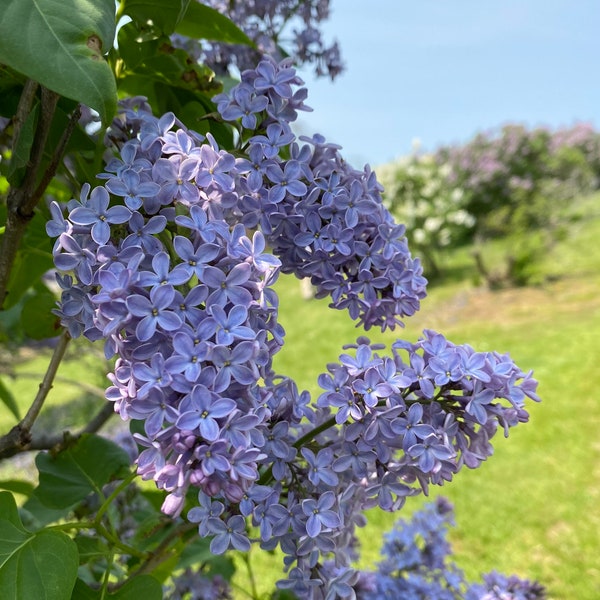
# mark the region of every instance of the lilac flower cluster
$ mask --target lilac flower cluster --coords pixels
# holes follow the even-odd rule
[[[353,557],[355,526],[364,524],[363,509],[377,505],[386,510],[400,509],[406,497],[451,479],[463,464],[474,468],[492,452],[489,443],[499,424],[506,430],[527,419],[524,398],[536,399],[536,382],[504,356],[455,345],[430,330],[416,343],[396,342],[389,357],[363,337],[318,379],[323,391],[315,403],[288,378],[278,376],[272,369],[273,355],[282,347],[284,332],[278,322],[278,299],[272,287],[280,271],[311,278],[320,295],[331,295],[333,307],[346,310],[365,327],[392,328],[417,310],[426,289],[419,262],[408,252],[403,227],[395,224],[381,202],[380,187],[370,169],[355,171],[343,161],[338,148],[319,137],[297,140],[290,128],[307,95],[290,63],[266,60],[242,75],[241,84],[215,99],[223,120],[237,125],[240,145],[233,153],[221,149],[210,134],[205,137],[187,129],[171,114],[154,117],[143,99],[129,99],[107,137],[117,150],[99,178],[106,183],[93,189],[88,185],[63,209],[53,202],[47,232],[55,239],[54,254],[62,296],[58,313],[72,335],[104,340],[105,354],[116,359],[107,396],[123,419],[142,420],[145,434],[135,436],[142,449],[137,460],[138,473],[168,493],[162,510],[175,517],[183,511],[190,488],[197,488],[197,501],[187,514],[202,536],[210,536],[212,553],[249,549],[254,542],[268,551],[278,546],[284,551],[287,578],[278,583],[303,598],[352,597],[359,574],[348,567]],[[335,552],[337,570],[332,577],[322,559]]]
[[[209,66],[218,74],[228,74],[232,66],[241,71],[254,67],[262,55],[268,55],[280,61],[285,56],[292,57],[297,65],[312,65],[317,76],[328,76],[333,79],[343,71],[341,55],[337,42],[326,43],[319,25],[329,17],[329,0],[306,0],[299,2],[292,0],[257,0],[250,2],[239,0],[194,0],[212,7],[225,15],[240,27],[255,44],[255,48],[245,45],[236,45],[214,42],[208,43],[203,41],[201,46],[196,40],[177,37],[173,41],[178,45],[182,45],[194,56]]]
[[[382,552],[384,558],[376,572],[365,572],[360,575],[357,598],[361,600],[382,600],[390,598],[441,600],[543,600],[547,597],[545,589],[539,583],[521,579],[516,576],[509,577],[493,572],[483,576],[484,582],[470,584],[465,580],[464,573],[450,560],[451,548],[446,538],[449,527],[454,525],[453,506],[441,496],[413,515],[410,521],[399,520],[386,536]]]
[[[215,98],[223,119],[241,119],[241,133],[247,157],[239,161],[240,186],[247,191],[238,204],[238,210],[246,227],[260,226],[275,254],[282,260],[282,272],[310,278],[318,297],[331,296],[333,307],[346,310],[367,329],[373,326],[393,329],[403,316],[410,316],[418,310],[426,285],[419,259],[411,257],[406,240],[404,226],[396,224],[381,200],[381,188],[374,173],[367,167],[362,171],[355,170],[345,162],[336,145],[328,144],[321,136],[301,137],[302,146],[295,141],[290,124],[305,107],[306,90],[302,88],[294,92],[292,86],[301,82],[285,61],[279,65],[263,60],[255,70],[243,72],[241,83],[229,94],[223,94]],[[258,113],[265,134],[254,135]],[[290,158],[281,159],[287,148]]]
[[[377,483],[366,487],[367,499],[385,509],[396,509],[408,492],[405,483],[416,481],[426,493],[429,483],[440,484],[450,480],[463,465],[474,469],[493,452],[489,442],[499,424],[508,436],[508,429],[529,418],[524,406],[525,398],[540,400],[536,393],[537,382],[517,367],[508,356],[493,352],[476,352],[468,345],[456,346],[439,333],[426,329],[422,338],[413,344],[399,340],[392,345],[393,357],[380,357],[365,338],[359,338],[354,355],[341,354],[339,364],[329,365],[329,374],[320,375],[319,383],[324,391],[317,400],[317,406],[334,412],[336,425],[345,425],[345,447],[332,468],[354,471],[357,477],[377,472],[381,480],[401,482],[396,501]]]
[[[260,379],[270,377],[272,356],[282,345],[283,330],[277,322],[277,298],[270,287],[277,277],[280,261],[265,251],[265,239],[259,231],[248,237],[242,224],[231,226],[223,219],[221,196],[227,196],[232,183],[225,173],[218,173],[218,163],[231,157],[209,145],[194,148],[194,139],[182,130],[158,132],[171,118],[161,121],[148,114],[145,118],[150,130],[123,144],[120,158],[107,164],[106,185],[90,191],[86,184],[79,201],[70,201],[66,221],[56,204],[52,208],[54,219],[48,225],[48,233],[56,235],[55,262],[58,269],[74,273],[58,278],[63,290],[60,313],[73,336],[83,332],[90,339],[104,339],[106,357],[118,356],[107,394],[122,418],[144,420],[145,436],[137,440],[147,447],[138,458],[138,472],[169,492],[164,508],[169,514],[179,514],[188,485],[218,489],[229,484],[235,497],[258,476],[256,461],[260,454],[252,440],[252,430],[269,417],[262,405],[266,394],[257,386]],[[186,168],[190,179],[210,179],[201,189],[198,184],[186,188],[176,182]],[[109,208],[109,192],[124,201]]]
[[[163,586],[163,595],[171,600],[230,600],[233,598],[232,591],[227,581],[218,574],[211,578],[206,577],[203,573],[191,568],[187,568],[181,573],[176,574],[170,584]]]
[[[465,596],[465,600],[546,600],[547,596],[546,589],[539,582],[521,578],[515,575],[507,576],[494,571],[483,575],[483,583],[477,584],[472,584],[467,591]]]

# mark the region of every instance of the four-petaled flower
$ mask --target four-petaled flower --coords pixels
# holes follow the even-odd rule
[[[91,193],[89,198],[85,204],[72,210],[69,217],[72,222],[78,225],[91,226],[91,234],[92,238],[97,244],[102,245],[107,243],[110,237],[110,224],[121,224],[127,222],[131,216],[131,210],[124,206],[120,205],[116,205],[109,208],[110,198],[107,190],[103,187],[96,187]]]
[[[336,498],[333,492],[329,491],[320,495],[317,500],[310,498],[302,500],[301,504],[303,512],[308,518],[306,524],[306,530],[308,535],[313,538],[318,536],[321,532],[323,528],[335,528],[340,526],[341,522],[338,513],[331,509],[336,502]]]
[[[149,340],[155,333],[158,328],[168,331],[175,331],[183,324],[180,318],[172,309],[172,304],[175,294],[174,288],[170,285],[160,285],[150,290],[150,297],[143,296],[139,294],[135,294],[127,298],[126,302],[128,308],[133,315],[141,318],[136,327],[135,333],[138,339],[143,342]]]
[[[215,441],[220,435],[220,425],[218,420],[228,416],[236,406],[236,402],[228,398],[221,398],[202,385],[195,385],[191,393],[184,397],[180,406],[180,415],[176,423],[178,428],[192,431],[198,429],[202,437],[208,441]]]
[[[221,520],[214,517],[209,518],[207,524],[207,529],[215,537],[211,540],[210,547],[211,554],[222,554],[227,550],[231,548],[241,551],[248,551],[250,548],[250,542],[246,533],[246,520],[240,515],[234,515],[228,519],[226,523]]]

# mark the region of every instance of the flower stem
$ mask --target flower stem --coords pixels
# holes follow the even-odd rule
[[[132,471],[113,491],[106,499],[100,507],[96,515],[95,519],[95,523],[100,524],[101,520],[105,513],[108,509],[110,505],[119,494],[133,481],[137,474],[135,471]]]

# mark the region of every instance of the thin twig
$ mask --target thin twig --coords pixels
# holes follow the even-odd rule
[[[62,360],[68,344],[71,339],[68,331],[64,330],[58,340],[45,375],[41,383],[37,394],[32,404],[21,422],[22,429],[30,430],[38,416],[51,388],[59,366]]]
[[[31,441],[31,429],[40,412],[50,390],[52,388],[54,379],[67,347],[69,341],[71,337],[66,329],[59,338],[48,367],[35,398],[22,420],[5,435],[0,438],[0,459],[11,456],[20,451],[27,449]]]
[[[36,198],[33,192],[35,188],[43,158],[49,133],[58,101],[59,95],[45,88],[41,87],[41,112],[40,116],[34,137],[26,172],[16,210],[24,219],[29,220],[33,215],[33,211],[41,195]]]
[[[66,431],[59,434],[54,434],[50,435],[44,434],[32,434],[30,443],[25,450],[50,450],[57,452],[69,445],[77,441],[82,435],[94,433],[98,432],[107,421],[115,414],[113,404],[106,402],[101,409],[88,424],[77,433],[73,433]]]
[[[41,180],[31,198],[34,207],[44,193],[47,187],[55,175],[70,138],[81,116],[81,107],[79,104],[71,115],[66,127],[57,146],[54,151],[50,162],[43,175]]]
[[[39,198],[33,200],[33,193],[35,189],[44,152],[59,96],[55,93],[41,87],[41,109],[29,157],[21,185],[17,187],[10,187],[7,199],[7,213],[5,231],[0,243],[0,309],[2,309],[8,291],[7,286],[16,256],[28,223],[33,216],[33,211]],[[31,99],[31,83],[23,93],[19,109],[24,112],[26,107],[26,103]],[[25,115],[19,115],[19,120]]]
[[[21,130],[31,110],[38,86],[38,83],[33,80],[29,79],[25,83],[16,112],[12,120],[13,131],[12,132],[12,152],[15,152],[18,142]]]
[[[90,433],[96,433],[110,418],[116,414],[115,411],[114,404],[107,401],[102,408],[87,424],[81,431],[79,435]]]
[[[86,392],[100,398],[105,398],[105,389],[90,383],[83,381],[81,381],[66,377],[57,375],[54,380],[58,383],[63,383],[77,387]],[[24,378],[31,379],[37,379],[41,376],[39,372],[22,371],[18,371],[18,375],[20,379]],[[12,375],[16,377],[17,375]]]

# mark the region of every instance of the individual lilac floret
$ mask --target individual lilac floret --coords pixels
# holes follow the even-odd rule
[[[89,199],[80,207],[76,208],[70,212],[69,219],[74,225],[91,226],[90,234],[93,240],[99,245],[105,245],[110,239],[110,224],[121,224],[127,222],[131,216],[131,211],[126,207],[117,205],[109,208],[109,195],[104,187],[96,187],[91,193]]]

